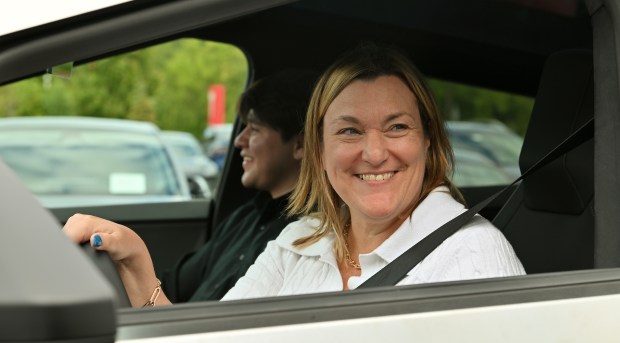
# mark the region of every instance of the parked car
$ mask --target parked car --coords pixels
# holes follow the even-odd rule
[[[474,150],[485,156],[514,180],[521,175],[519,167],[519,156],[521,148],[523,144],[523,138],[512,131],[505,125],[498,121],[490,122],[454,121],[448,121],[446,124],[450,140],[455,149],[463,149]]]
[[[475,150],[473,150],[454,148],[455,162],[455,168],[454,175],[452,180],[456,186],[461,187],[496,186],[509,184],[516,178],[506,173],[503,169],[499,167],[491,160],[484,155]]]
[[[216,162],[220,169],[223,169],[231,141],[234,137],[232,136],[233,124],[229,123],[211,125],[206,128],[203,134],[206,144],[207,155]]]
[[[212,193],[211,190],[215,188],[219,172],[219,167],[215,162],[206,156],[200,143],[193,135],[187,132],[177,131],[162,131],[161,136],[164,142],[170,149],[179,164],[190,184],[190,188],[194,188],[193,194],[200,197],[211,197]]]
[[[90,213],[125,224],[144,237],[157,270],[163,269],[185,253],[206,242],[219,222],[255,193],[240,185],[241,155],[229,152],[216,197],[165,204],[44,209],[5,163],[0,162],[0,319],[0,342],[30,341],[165,342],[202,341],[246,342],[389,341],[398,342],[617,342],[620,283],[620,148],[616,130],[620,125],[620,79],[619,72],[620,2],[612,0],[525,1],[513,0],[299,0],[181,0],[173,1],[133,1],[0,36],[0,91],[24,79],[41,76],[50,67],[72,63],[85,75],[93,62],[102,64],[110,57],[133,52],[182,39],[192,39],[236,45],[247,55],[248,83],[286,67],[323,69],[342,53],[366,39],[396,46],[408,53],[427,77],[536,97],[519,159],[522,169],[529,167],[594,117],[593,137],[555,160],[488,205],[499,213],[490,218],[509,240],[530,275],[506,278],[452,282],[224,302],[204,302],[149,309],[120,309],[112,285],[87,257],[60,232],[61,226],[73,212]],[[467,203],[473,206],[494,193],[497,187],[463,187]],[[193,55],[190,64],[209,63],[217,70],[226,70],[217,55]],[[156,84],[133,84],[137,94],[173,83],[173,76]],[[190,101],[203,99],[209,76],[191,75],[201,93]],[[151,66],[155,74],[168,62],[178,69],[185,65],[170,55]],[[19,102],[34,103],[37,99],[25,97],[25,88],[10,89]],[[117,89],[125,90],[127,73],[112,74]],[[15,102],[0,101],[0,112],[7,113]],[[121,101],[129,93],[121,91],[105,103]],[[158,107],[156,101],[143,101],[140,110]],[[97,94],[96,82],[83,87]],[[169,111],[164,116],[176,118],[182,111]],[[0,12],[8,13],[12,6],[4,4]],[[196,121],[201,122],[205,113],[198,111]],[[69,82],[79,80],[77,71]]]
[[[103,118],[73,117],[19,117],[19,118],[0,118],[0,158],[11,168],[47,208],[80,206],[185,201],[191,198],[184,176],[159,137],[159,129],[151,123]]]

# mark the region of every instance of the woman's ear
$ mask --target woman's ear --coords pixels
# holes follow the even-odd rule
[[[303,134],[299,134],[294,138],[293,155],[294,159],[299,161],[303,158],[304,144],[304,136]]]

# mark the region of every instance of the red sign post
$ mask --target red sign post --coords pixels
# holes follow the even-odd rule
[[[225,118],[226,90],[225,85],[221,84],[214,84],[209,87],[207,97],[208,97],[207,108],[207,125],[210,126],[219,124],[223,124],[225,122]]]

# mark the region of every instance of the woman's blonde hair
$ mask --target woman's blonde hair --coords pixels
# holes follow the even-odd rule
[[[314,89],[308,110],[305,129],[304,152],[299,180],[291,196],[288,209],[291,215],[307,215],[320,219],[320,224],[315,234],[297,240],[293,243],[299,247],[307,246],[319,240],[333,230],[335,234],[335,254],[342,262],[345,253],[344,232],[350,215],[346,206],[330,184],[323,166],[322,156],[323,146],[322,142],[323,120],[328,108],[341,91],[355,80],[373,80],[381,76],[398,76],[414,94],[417,100],[425,137],[429,139],[430,144],[425,163],[425,172],[420,196],[411,206],[409,213],[435,188],[441,185],[446,185],[456,199],[463,202],[462,196],[456,187],[451,183],[450,178],[453,172],[453,154],[444,124],[435,101],[421,74],[409,59],[402,53],[393,48],[383,47],[367,43],[346,54],[329,67],[321,77]]]

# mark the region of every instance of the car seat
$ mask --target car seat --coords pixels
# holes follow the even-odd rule
[[[522,181],[492,222],[500,229],[511,243],[528,273],[539,273],[594,268],[594,210],[593,206],[594,192],[594,143],[591,139],[548,164]],[[593,64],[591,51],[572,50],[556,53],[550,56],[545,64],[519,160],[520,168],[523,173],[593,116]]]

